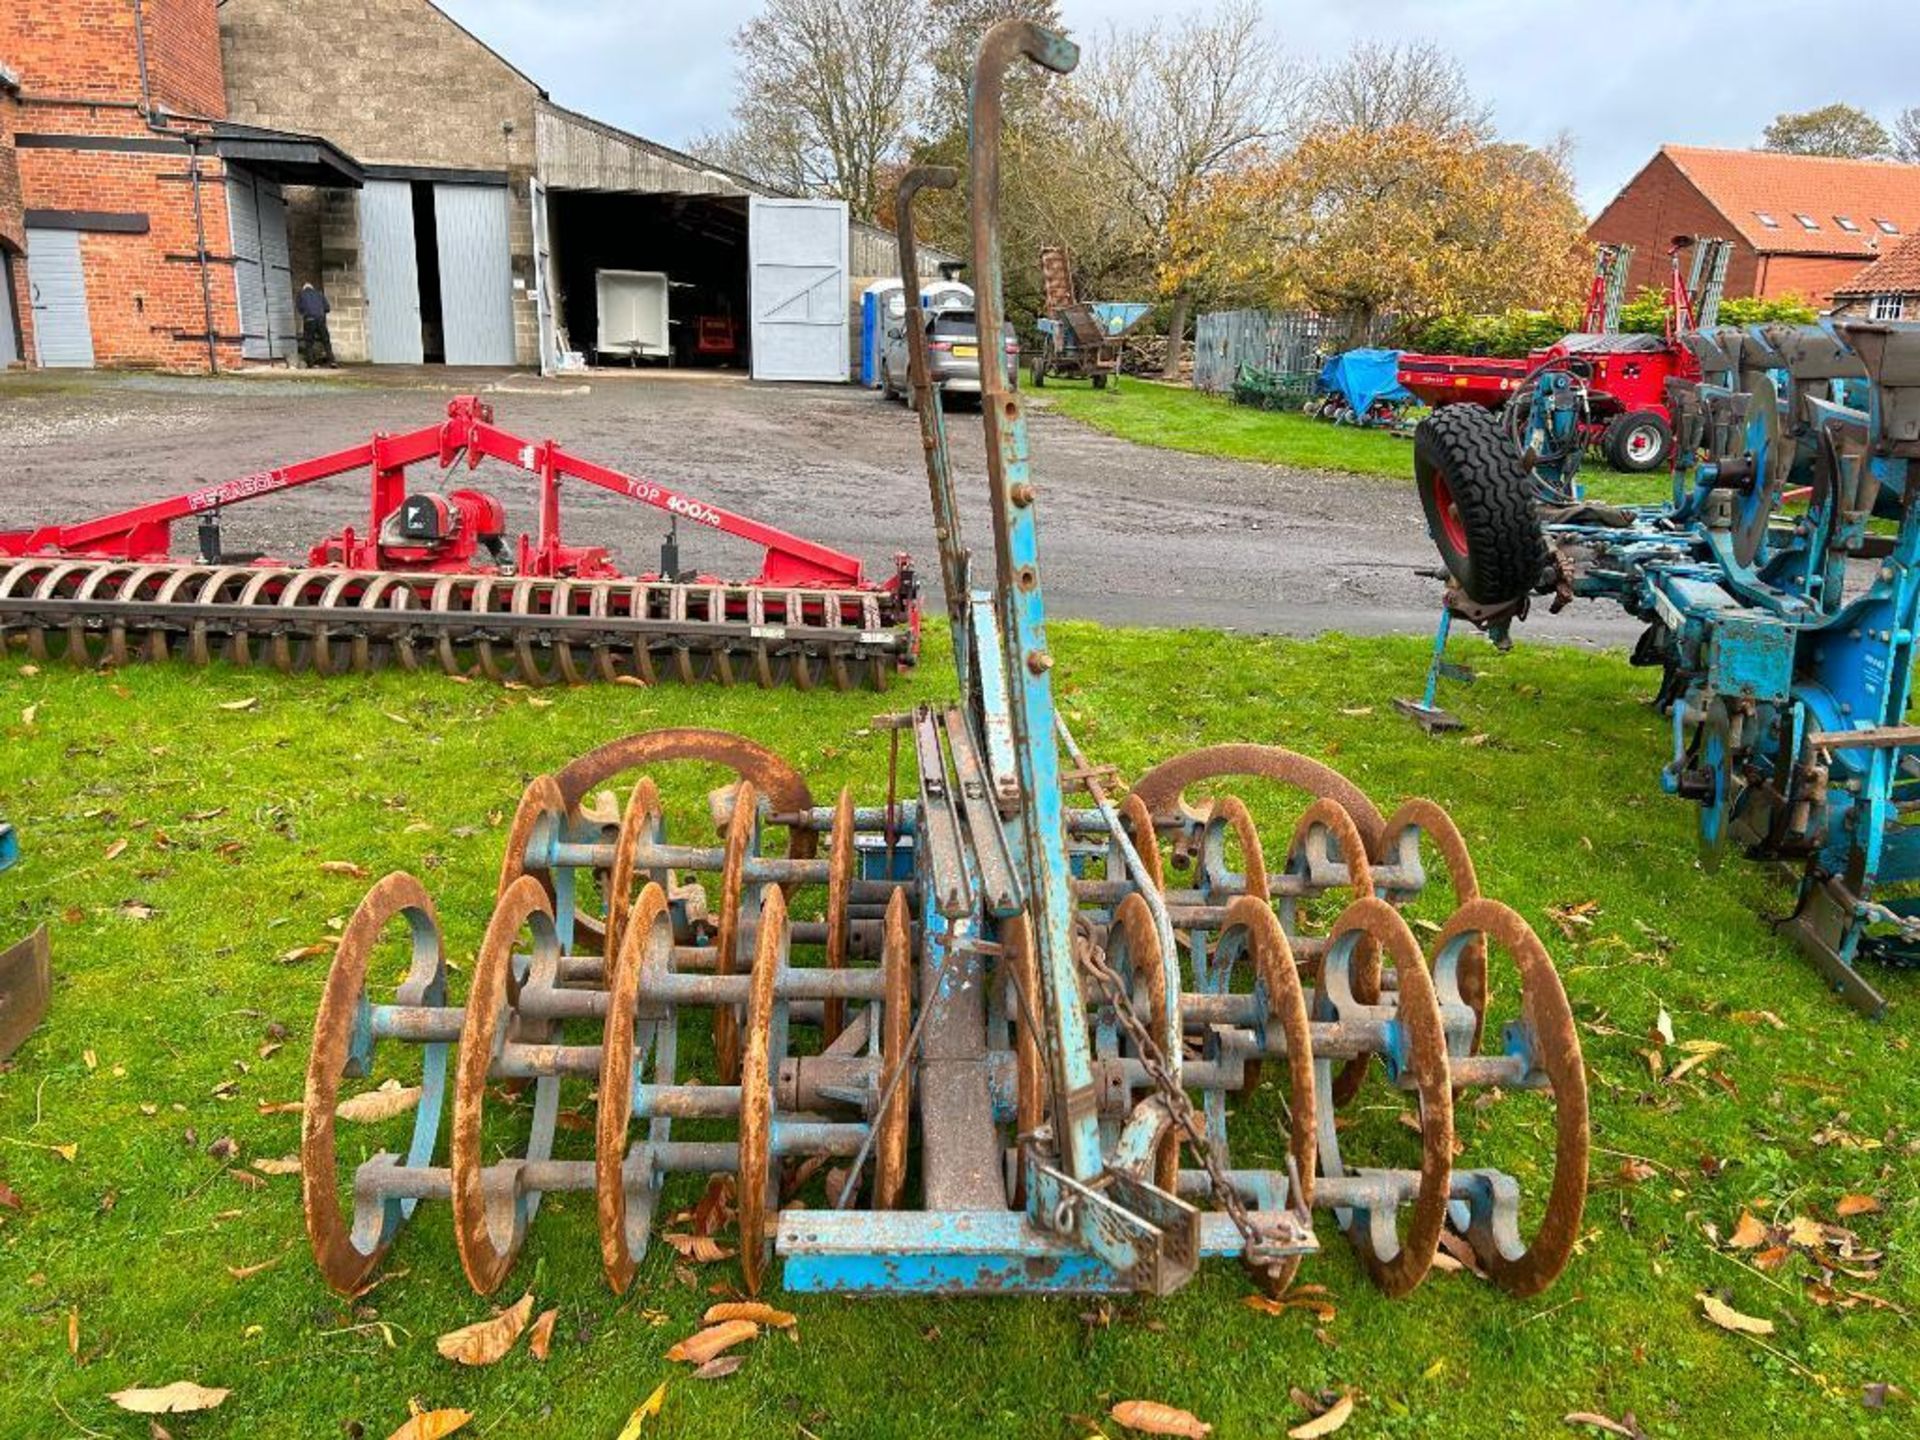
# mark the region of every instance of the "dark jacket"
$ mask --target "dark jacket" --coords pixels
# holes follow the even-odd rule
[[[316,289],[302,289],[298,294],[296,304],[299,315],[307,320],[323,320],[330,311],[330,303],[322,292]]]

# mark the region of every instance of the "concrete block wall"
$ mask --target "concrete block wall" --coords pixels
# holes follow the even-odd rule
[[[534,171],[534,114],[539,88],[426,0],[229,0],[218,11],[229,111],[234,120],[323,136],[366,165],[507,172],[510,192],[510,249],[514,276],[528,285],[512,292],[517,363],[538,363],[537,320],[532,298],[532,232],[529,185]],[[331,303],[336,352],[342,360],[365,358],[365,291],[358,260],[358,222],[350,193],[306,192],[289,196],[289,230],[319,235],[321,254],[313,261]]]

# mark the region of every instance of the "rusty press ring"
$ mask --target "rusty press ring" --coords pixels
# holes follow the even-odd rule
[[[1433,801],[1416,797],[1403,803],[1388,820],[1373,859],[1384,865],[1403,858],[1417,858],[1417,840],[1410,855],[1400,856],[1394,852],[1407,850],[1403,839],[1413,833],[1431,840],[1446,864],[1457,908],[1468,904],[1481,896],[1474,864],[1463,836],[1449,814]],[[1486,941],[1476,934],[1460,954],[1458,972],[1460,998],[1475,1012],[1476,1024],[1470,1053],[1479,1053],[1487,1001]],[[1401,903],[1401,898],[1388,893],[1389,902]]]
[[[1169,991],[1164,963],[1165,959],[1151,910],[1142,896],[1134,892],[1124,897],[1115,909],[1105,940],[1108,962],[1128,982],[1135,1004],[1144,997],[1145,1025],[1163,1051],[1166,1047],[1169,1021]],[[1177,1124],[1169,1124],[1161,1135],[1153,1154],[1153,1184],[1171,1194],[1177,1185],[1182,1134]],[[1163,1057],[1170,1072],[1175,1070],[1181,1058],[1177,1052]]]
[[[911,1034],[912,948],[905,890],[895,889],[885,914],[882,959],[884,994],[880,1033],[882,1063],[881,1094],[891,1096],[875,1118],[873,1209],[893,1209],[899,1206],[906,1182],[912,1085],[905,1072],[913,1061],[907,1050]]]
[[[776,986],[788,962],[790,933],[785,898],[778,886],[763,886],[746,1022],[746,1039],[739,1061],[740,1108],[737,1194],[740,1254],[745,1290],[756,1295],[772,1256],[772,1239],[767,1233],[768,1218],[778,1210],[779,1173],[771,1154],[774,1097],[772,1080],[787,1049],[787,1011],[777,1000]]]
[[[603,1042],[596,1117],[596,1203],[603,1268],[613,1292],[624,1295],[634,1278],[640,1253],[644,1251],[652,1216],[630,1208],[626,1170],[636,1068],[635,1043],[636,1006],[643,967],[648,961],[665,966],[673,941],[666,894],[658,884],[649,882],[631,907],[608,979],[609,1003]]]
[[[744,866],[749,853],[757,851],[758,827],[758,795],[752,781],[742,780],[736,790],[725,844],[713,974],[730,975],[737,970],[744,890]],[[740,1077],[741,1049],[738,1014],[733,1006],[721,1004],[714,1009],[711,1031],[720,1083],[735,1084]]]
[[[482,1134],[486,1085],[507,1033],[519,987],[514,974],[514,944],[523,927],[533,931],[535,970],[557,965],[559,947],[550,900],[534,876],[523,876],[511,885],[496,907],[476,958],[456,1067],[451,1153],[454,1229],[463,1268],[475,1291],[490,1294],[504,1280],[520,1249],[538,1199],[523,1187],[520,1159],[506,1159],[490,1167],[484,1162]],[[552,1077],[537,1082],[534,1133],[527,1158],[542,1159],[550,1146],[558,1080]]]
[[[1343,862],[1347,871],[1347,888],[1354,901],[1375,895],[1367,848],[1359,823],[1343,804],[1324,797],[1313,802],[1298,820],[1289,847],[1289,872],[1311,877],[1316,868]],[[1349,975],[1355,999],[1370,1006],[1379,1002],[1381,983],[1380,948],[1371,935],[1362,935]],[[1333,1102],[1344,1108],[1363,1085],[1371,1058],[1362,1054],[1348,1061],[1335,1080]],[[1292,921],[1298,934],[1297,904],[1290,900],[1283,905],[1283,920]],[[1340,860],[1333,859],[1336,846]]]
[[[626,931],[636,869],[636,854],[641,843],[657,841],[660,832],[661,804],[657,788],[651,778],[643,776],[635,781],[622,817],[607,881],[605,934],[603,952],[610,973]]]
[[[829,860],[825,955],[827,967],[836,970],[845,968],[848,956],[851,895],[855,868],[854,810],[850,789],[843,787],[837,800],[832,823]],[[845,1002],[837,997],[823,1002],[821,1044],[829,1047],[845,1026]]]
[[[1394,961],[1400,982],[1392,1018],[1401,1053],[1386,1055],[1391,1080],[1410,1078],[1418,1099],[1422,1153],[1412,1211],[1404,1236],[1399,1231],[1397,1206],[1389,1204],[1376,1211],[1351,1210],[1342,1225],[1373,1282],[1389,1297],[1401,1296],[1417,1286],[1430,1269],[1447,1216],[1454,1134],[1452,1098],[1445,1033],[1437,995],[1416,940],[1403,917],[1386,902],[1371,896],[1352,902],[1336,921],[1324,970],[1324,985],[1316,1001],[1336,1021],[1353,1012],[1379,1008],[1358,1000],[1352,982],[1352,961],[1368,938],[1377,943]],[[1321,1103],[1317,1111],[1322,1173],[1330,1178],[1346,1174],[1335,1129],[1331,1059],[1315,1064]]]
[[[1521,981],[1521,1020],[1504,1027],[1504,1051],[1525,1057],[1533,1074],[1544,1074],[1550,1084],[1555,1110],[1555,1152],[1553,1176],[1545,1209],[1530,1246],[1518,1234],[1517,1201],[1475,1175],[1464,1232],[1488,1276],[1507,1293],[1525,1297],[1546,1289],[1565,1267],[1578,1236],[1587,1191],[1590,1138],[1588,1100],[1583,1054],[1564,989],[1551,960],[1537,935],[1518,913],[1498,901],[1483,898],[1468,902],[1444,925],[1433,950],[1434,981],[1442,999],[1464,999],[1465,961],[1479,941],[1483,965],[1487,940],[1512,957]]]
[[[1267,780],[1293,787],[1315,797],[1334,799],[1353,816],[1364,837],[1377,836],[1384,822],[1377,808],[1359,787],[1331,767],[1285,748],[1254,744],[1229,744],[1200,748],[1168,759],[1144,774],[1132,788],[1154,817],[1198,824],[1204,818],[1187,804],[1185,788],[1207,779],[1234,777]]]
[[[413,1213],[415,1199],[390,1199],[364,1211],[357,1205],[351,1229],[339,1206],[335,1117],[341,1078],[368,1074],[373,1043],[367,1024],[366,976],[373,946],[395,916],[407,920],[412,940],[412,962],[396,998],[402,1005],[445,1005],[446,969],[435,908],[418,879],[398,871],[382,878],[368,891],[344,930],[328,974],[316,1020],[302,1106],[301,1179],[305,1225],[315,1260],[328,1285],[343,1296],[355,1294],[379,1266],[400,1226]],[[424,1049],[421,1090],[407,1162],[410,1167],[428,1166],[433,1159],[444,1096],[447,1057],[445,1044],[429,1044]]]

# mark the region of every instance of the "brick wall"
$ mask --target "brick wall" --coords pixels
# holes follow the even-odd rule
[[[1734,241],[1724,293],[1729,296],[1753,295],[1758,260],[1753,249],[1732,233],[1726,220],[1666,155],[1657,155],[1593,221],[1586,234],[1595,243],[1624,243],[1635,247],[1628,280],[1629,298],[1647,285],[1665,290],[1670,273],[1667,249],[1676,235],[1715,236]]]
[[[208,297],[216,336],[236,336],[238,323],[222,164],[212,157],[201,160],[200,208],[211,258],[203,294],[188,151],[38,145],[24,149],[6,144],[0,177],[10,161],[17,174],[22,210],[110,212],[147,215],[147,233],[82,232],[80,247],[96,361],[101,366],[137,366],[192,370],[205,368]],[[13,133],[151,145],[190,132],[183,122],[157,134],[142,112],[133,0],[0,0],[0,58],[17,73],[24,102],[2,121]],[[179,112],[216,117],[224,113],[215,0],[142,0],[149,73],[155,102]],[[16,297],[24,328],[31,329],[25,261],[16,262]],[[215,341],[221,366],[240,363],[238,340]],[[5,178],[0,178],[0,234],[5,232]]]
[[[529,182],[533,174],[535,85],[424,0],[229,0],[218,12],[229,112],[234,120],[324,136],[364,164],[508,172],[510,191],[510,249],[514,275],[532,285],[532,235]],[[336,354],[343,360],[365,359],[365,287],[360,272],[357,211],[350,192],[289,191],[290,244],[296,249],[295,283],[315,279],[328,293]],[[512,292],[517,363],[538,363],[537,323],[529,287]]]
[[[1765,296],[1797,295],[1823,307],[1830,301],[1833,291],[1858,275],[1868,262],[1856,257],[1831,257],[1775,254],[1761,256],[1758,293]]]
[[[21,356],[30,358],[33,352],[24,256],[25,239],[22,197],[11,137],[18,127],[19,104],[12,90],[0,82],[0,252],[7,260],[0,268],[0,282],[8,286],[11,304],[0,304],[0,324],[6,323],[5,316],[14,316],[18,326]],[[0,51],[0,67],[6,64],[5,54]]]

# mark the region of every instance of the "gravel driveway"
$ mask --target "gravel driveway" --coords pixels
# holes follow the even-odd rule
[[[434,422],[453,393],[484,390],[503,427],[660,482],[860,556],[883,575],[897,550],[910,551],[932,588],[939,578],[915,419],[902,407],[852,387],[784,387],[679,373],[595,376],[581,384],[483,372],[353,371],[344,380],[249,376],[215,380],[148,376],[17,373],[0,381],[0,526],[69,522],[351,445],[377,430],[399,431]],[[1112,623],[1225,627],[1258,632],[1428,632],[1438,584],[1416,572],[1435,564],[1411,483],[1283,469],[1134,446],[1039,410],[1031,427],[1050,611]],[[349,523],[365,528],[366,482],[348,477],[228,510],[227,546],[300,558],[309,544]],[[607,545],[626,569],[654,566],[664,516],[583,486],[571,486],[563,510],[569,541]],[[984,460],[977,414],[959,413],[951,426],[969,540],[986,548]],[[1529,625],[1528,639],[1627,644],[1635,628],[1610,607],[1591,606]],[[690,526],[681,530],[683,564],[736,576],[753,573],[757,552]],[[473,479],[503,496],[514,529],[531,527],[530,488],[508,471]],[[175,550],[192,552],[192,527],[176,527]]]

